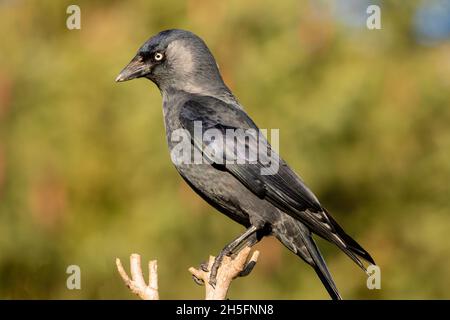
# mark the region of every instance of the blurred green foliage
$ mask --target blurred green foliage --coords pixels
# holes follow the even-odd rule
[[[133,298],[115,271],[115,256],[126,262],[131,252],[141,253],[144,260],[158,258],[161,298],[203,298],[203,289],[194,284],[186,269],[215,254],[243,229],[208,206],[184,184],[170,162],[165,141],[160,95],[156,87],[145,79],[117,85],[113,79],[146,39],[165,28],[187,28],[204,38],[215,55],[226,81],[253,118],[262,128],[280,128],[280,152],[302,176],[337,220],[371,253],[382,269],[382,290],[368,291],[364,273],[336,248],[319,240],[326,259],[344,298],[390,299],[450,298],[450,215],[450,43],[444,41],[432,46],[419,45],[411,29],[412,17],[419,1],[384,1],[382,7],[382,30],[367,30],[365,26],[349,27],[334,17],[334,1],[211,1],[207,0],[101,1],[76,1],[81,8],[82,30],[66,29],[66,8],[72,1],[22,1],[4,0],[0,2],[0,238],[0,298]],[[266,239],[258,246],[263,253],[251,277],[233,282],[230,298],[295,299],[329,298],[313,271],[273,239]],[[66,289],[66,268],[73,263],[82,267],[82,290]]]

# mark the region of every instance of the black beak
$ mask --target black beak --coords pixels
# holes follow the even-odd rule
[[[147,63],[144,62],[141,56],[137,55],[131,60],[131,61],[120,73],[115,80],[117,82],[121,82],[126,81],[145,76],[146,74],[150,72],[151,68],[151,64]]]

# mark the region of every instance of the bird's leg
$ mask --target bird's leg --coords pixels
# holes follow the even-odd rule
[[[256,226],[252,226],[246,230],[243,234],[238,237],[226,246],[222,250],[216,258],[211,268],[209,283],[214,289],[215,286],[217,273],[222,261],[225,256],[229,256],[234,253],[237,248],[242,247],[242,244],[246,243],[247,239],[258,231],[258,229]]]
[[[260,239],[255,232],[254,234],[249,237],[246,241],[237,251],[239,251],[246,247],[252,247],[257,243],[261,240]],[[252,260],[245,265],[244,269],[240,272],[238,276],[240,277],[244,277],[250,274],[257,262]]]
[[[232,253],[231,253],[233,256],[239,254],[240,251],[246,247],[252,247],[262,239],[258,237],[257,232],[255,232],[255,233],[248,237],[245,241],[241,242],[241,244],[235,248],[234,249]]]

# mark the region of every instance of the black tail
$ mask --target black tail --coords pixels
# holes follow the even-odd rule
[[[313,262],[311,265],[314,269],[330,296],[334,300],[343,300],[339,293],[335,283],[319,250],[317,246],[311,236],[312,235],[303,235],[302,240],[307,250],[308,251]]]
[[[365,271],[367,270],[362,262],[359,258],[361,258],[374,265],[376,264],[374,260],[369,253],[356,242],[352,237],[345,233],[345,232],[329,213],[326,211],[327,216],[334,228],[340,241],[335,243],[356,263]],[[339,242],[343,242],[343,245]]]
[[[286,217],[282,224],[282,228],[276,229],[278,228],[272,229],[274,234],[286,247],[297,255],[314,268],[315,271],[329,294],[333,300],[340,300],[342,299],[324,260],[317,246],[312,238],[311,233],[302,223],[289,217]]]

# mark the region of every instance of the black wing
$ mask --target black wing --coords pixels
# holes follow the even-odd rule
[[[206,159],[223,170],[227,170],[256,195],[269,201],[278,208],[307,225],[313,232],[337,245],[362,267],[361,263],[355,254],[374,264],[372,257],[350,237],[342,229],[325,209],[321,205],[318,200],[299,177],[278,155],[272,148],[266,139],[259,133],[259,129],[243,110],[236,106],[211,97],[201,96],[187,102],[182,107],[179,119],[183,127],[189,131],[195,147],[202,151]],[[204,135],[209,130],[221,133],[222,137],[226,137],[230,130],[245,132],[244,148],[236,147],[235,140],[225,139],[221,141],[212,139],[207,141],[195,135],[195,123],[201,124],[201,131]],[[271,166],[278,160],[278,165]],[[226,162],[231,159],[235,161]]]

